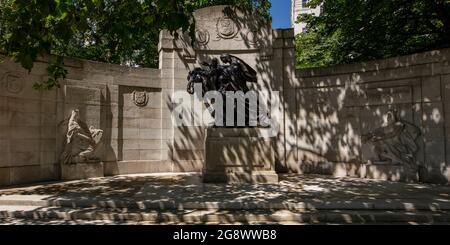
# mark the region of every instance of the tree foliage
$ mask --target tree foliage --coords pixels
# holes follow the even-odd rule
[[[322,5],[322,11],[321,16],[301,15],[298,20],[306,23],[307,31],[296,36],[297,52],[297,61],[298,67],[311,67],[364,61],[408,54],[438,48],[448,47],[450,43],[450,0],[311,0],[308,4],[312,7]]]
[[[245,10],[255,11],[269,19],[270,0],[264,0],[0,0],[0,53],[11,56],[25,68],[31,70],[34,62],[39,55],[51,54],[57,57],[48,67],[49,80],[34,85],[37,89],[49,89],[59,85],[58,80],[65,77],[67,72],[63,67],[63,56],[77,57],[111,63],[134,66],[155,67],[158,59],[157,48],[159,32],[164,28],[174,32],[180,29],[193,33],[196,24],[192,21],[192,14],[197,9],[208,6],[222,4],[232,5]]]

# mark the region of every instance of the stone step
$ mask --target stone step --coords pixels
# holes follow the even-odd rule
[[[69,220],[47,219],[42,219],[38,220],[32,219],[17,219],[0,219],[0,225],[170,225],[175,223],[166,223],[162,222],[158,223],[146,221],[125,221],[91,220]],[[203,225],[240,225],[244,224],[253,225],[306,225],[304,224],[313,225],[342,225],[342,223],[335,223],[331,222],[321,223],[308,223],[291,221],[271,222],[230,222],[226,223],[212,222],[196,223]],[[450,222],[426,222],[422,223],[418,222],[400,222],[380,223],[365,223],[370,225],[372,224],[381,225],[450,225]],[[176,223],[179,225],[189,225],[194,223]],[[352,225],[359,225],[364,223],[356,223]]]
[[[50,196],[40,195],[5,195],[0,197],[0,205],[53,207],[88,208],[94,207],[103,208],[121,208],[145,210],[280,210],[303,211],[328,210],[364,210],[368,211],[375,210],[421,211],[450,211],[450,202],[446,200],[438,201],[424,201],[424,199],[358,199],[348,201],[327,199],[326,201],[321,200],[305,199],[300,202],[282,202],[256,201],[223,201],[219,202],[213,201],[202,201],[200,197],[198,202],[194,202],[150,200],[142,200],[138,201],[131,199],[110,199],[78,197],[62,198],[55,198]]]
[[[143,222],[150,224],[231,224],[239,223],[244,224],[276,224],[280,223],[317,224],[329,223],[344,224],[366,224],[389,223],[404,223],[419,224],[450,223],[450,212],[444,211],[428,211],[410,212],[386,210],[360,211],[350,210],[300,211],[278,210],[271,211],[267,210],[198,210],[146,211],[123,209],[85,208],[45,207],[27,206],[0,206],[0,223],[13,219],[37,220],[35,221],[50,220],[77,221],[78,220],[98,222],[122,222],[126,223]]]

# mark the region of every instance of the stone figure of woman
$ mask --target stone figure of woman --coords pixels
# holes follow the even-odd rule
[[[86,124],[79,119],[79,110],[76,109],[72,111],[71,115],[68,122],[65,145],[64,151],[61,156],[61,161],[65,164],[69,164],[80,163],[99,160],[94,154],[98,143],[100,140],[103,131],[92,127],[88,128]]]

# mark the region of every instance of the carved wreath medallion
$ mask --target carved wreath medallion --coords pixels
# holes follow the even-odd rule
[[[210,35],[208,31],[209,30],[200,29],[196,31],[196,42],[200,45],[204,46],[208,44],[210,39]]]
[[[133,91],[133,100],[134,104],[140,107],[146,106],[148,102],[148,96],[146,92],[147,91]]]
[[[253,46],[257,46],[259,45],[258,34],[257,30],[251,30],[247,32],[246,37],[246,41],[247,41],[249,45]]]
[[[226,16],[225,16],[218,19],[216,27],[217,27],[217,33],[220,38],[227,39],[231,39],[235,37],[239,31],[237,26],[235,22],[230,18]]]

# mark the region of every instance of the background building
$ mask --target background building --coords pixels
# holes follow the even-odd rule
[[[308,2],[308,0],[292,0],[291,3],[291,24],[294,29],[294,31],[295,35],[304,31],[305,31],[306,24],[304,23],[296,23],[296,22],[298,15],[307,13],[311,13],[319,16],[321,9],[320,5],[315,8],[310,8],[306,6]]]

